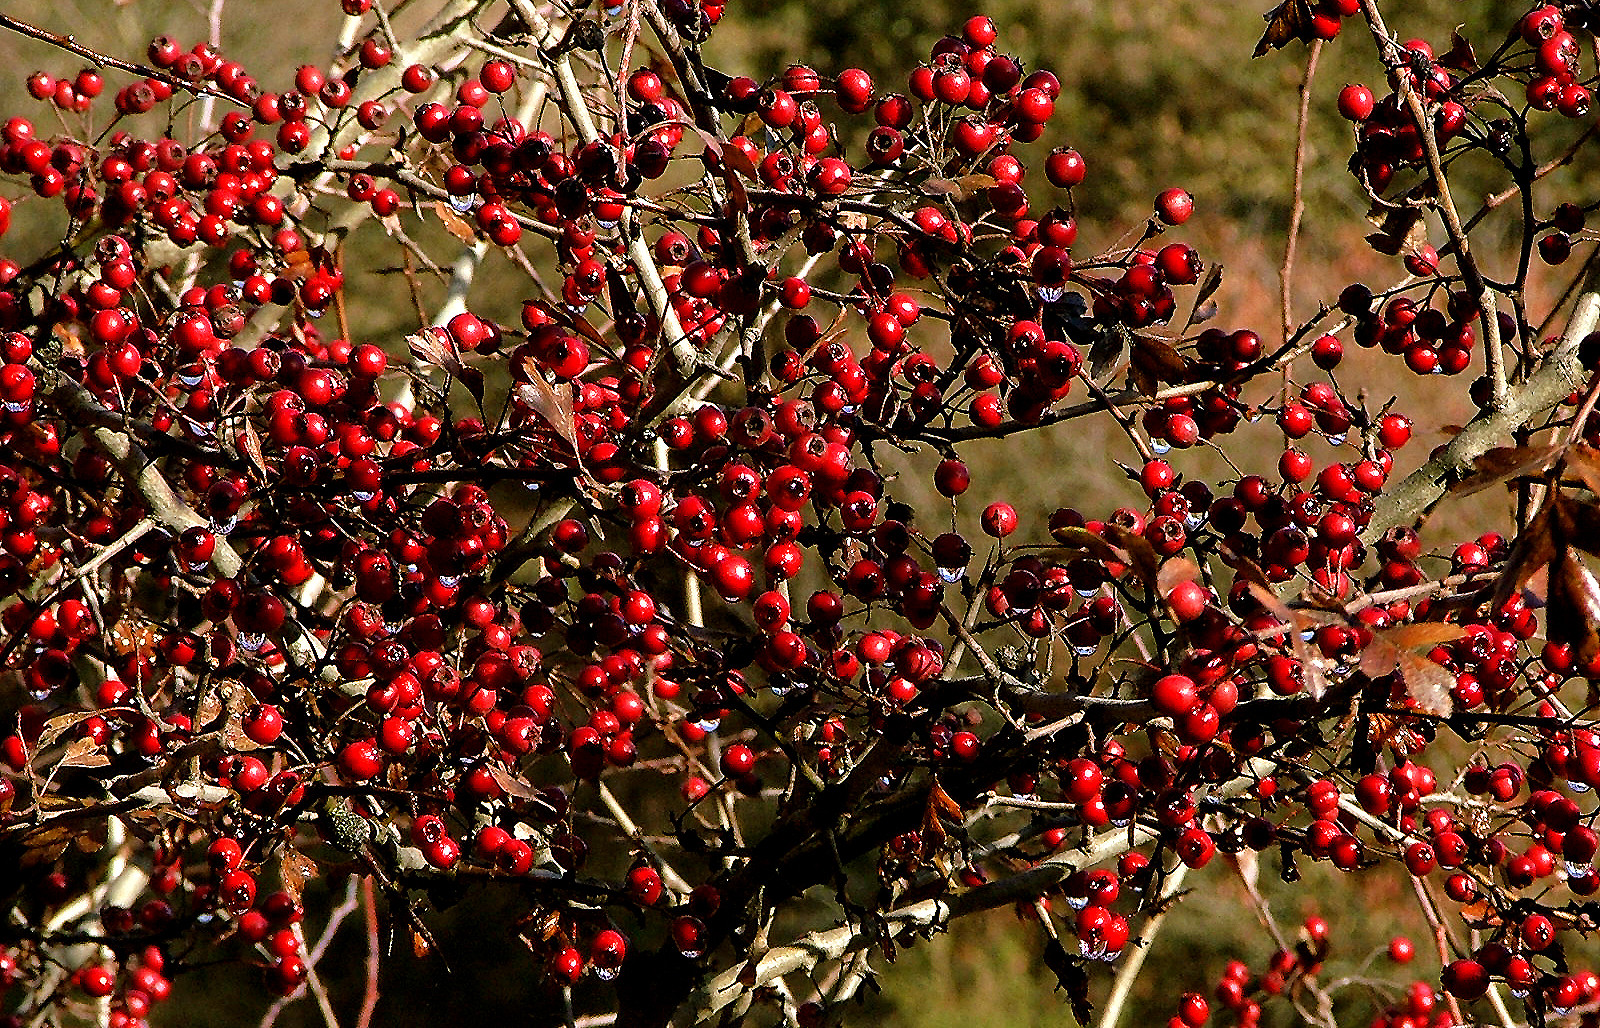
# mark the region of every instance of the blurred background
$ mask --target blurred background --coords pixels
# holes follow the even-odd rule
[[[1196,197],[1195,219],[1172,235],[1226,266],[1216,326],[1256,328],[1269,343],[1280,334],[1278,273],[1289,218],[1296,115],[1307,50],[1301,44],[1252,60],[1266,4],[1205,0],[992,0],[981,8],[956,0],[734,0],[708,47],[708,63],[730,73],[767,78],[800,61],[826,74],[854,65],[868,70],[882,89],[903,90],[906,74],[937,40],[976,12],[990,15],[1000,28],[998,48],[1059,76],[1064,89],[1044,138],[1026,149],[1040,160],[1054,145],[1071,145],[1085,154],[1090,174],[1075,196],[1084,252],[1094,253],[1143,225],[1157,191],[1180,185]],[[1070,1014],[1040,959],[1039,929],[1003,911],[961,922],[947,934],[902,952],[850,1021],[903,1028],[1003,1028],[1070,1023]],[[6,12],[109,53],[141,60],[150,37],[166,33],[187,44],[205,39],[218,12],[223,53],[242,62],[268,90],[285,88],[299,63],[328,63],[343,18],[336,0],[104,0],[9,0]],[[1349,21],[1346,34],[1324,49],[1313,87],[1305,173],[1305,216],[1295,280],[1295,312],[1305,319],[1353,280],[1383,287],[1402,275],[1398,260],[1377,255],[1365,243],[1367,205],[1346,167],[1352,135],[1333,105],[1342,84],[1361,80],[1384,92],[1370,37]],[[463,1013],[507,1024],[546,1023],[559,1017],[553,998],[530,990],[526,952],[508,940],[512,913],[468,894],[439,919],[440,955],[414,960],[408,940],[396,939],[376,1024],[418,1024]],[[966,449],[977,487],[963,508],[974,513],[995,498],[1017,502],[1027,530],[1067,501],[1096,516],[1143,498],[1108,461],[1077,459],[1083,453],[1137,460],[1109,419],[1097,418],[1038,433],[1022,441]],[[1230,957],[1261,966],[1273,947],[1236,875],[1220,859],[1187,881],[1193,891],[1161,930],[1123,1025],[1163,1024],[1182,990],[1211,991]],[[1390,877],[1331,876],[1325,865],[1303,864],[1304,881],[1292,890],[1280,883],[1275,856],[1263,854],[1260,887],[1291,935],[1305,914],[1323,912],[1334,925],[1330,972],[1403,980],[1378,952],[1397,931],[1428,939],[1414,899]],[[1418,440],[1397,461],[1397,473],[1415,466],[1445,437],[1438,428],[1471,416],[1464,388],[1476,370],[1457,378],[1416,378],[1398,360],[1348,343],[1340,382],[1365,384],[1374,410],[1395,395],[1419,423]],[[1494,0],[1410,0],[1385,5],[1395,33],[1427,38],[1442,52],[1455,25],[1472,25],[1479,53],[1491,52],[1524,8]],[[162,1020],[176,1025],[256,1023],[262,995],[236,965],[198,970],[206,984],[184,982]],[[71,75],[83,62],[37,42],[0,32],[0,113],[29,113],[44,135],[70,128],[25,94],[22,80],[35,69]],[[358,930],[347,930],[321,968],[341,1010],[355,1010],[365,954]],[[356,335],[393,347],[414,326],[407,304],[352,298]],[[525,288],[503,262],[491,262],[472,299],[474,311],[513,322]],[[62,228],[23,201],[2,251],[25,262],[52,245]],[[1520,230],[1511,204],[1475,244],[1492,278],[1508,278],[1516,255],[1504,246]],[[1235,461],[1270,473],[1283,440],[1267,423],[1243,433]],[[1492,496],[1483,506],[1447,509],[1435,524],[1441,539],[1472,517],[1472,534],[1504,524]],[[1543,215],[1595,173],[1583,160],[1540,185],[1537,209]],[[1196,449],[1175,461],[1184,474],[1218,483],[1234,476],[1215,452]],[[1466,212],[1499,183],[1489,168],[1463,168],[1456,196]],[[349,253],[347,278],[393,268],[392,250]],[[1351,989],[1339,1023],[1365,1023],[1381,990]],[[1538,269],[1530,306],[1537,318],[1565,280]],[[279,1025],[320,1024],[314,1005],[303,1001],[283,1011]],[[1581,129],[1551,116],[1549,153]],[[1268,1008],[1267,1023],[1293,1023],[1295,1014],[1282,1003]],[[1312,444],[1318,465],[1350,453]],[[18,199],[27,187],[0,181],[0,192]],[[1093,995],[1102,1002],[1109,975],[1098,975]],[[108,93],[127,80],[110,71]],[[343,894],[342,881],[313,886]],[[425,282],[435,304],[444,287]]]

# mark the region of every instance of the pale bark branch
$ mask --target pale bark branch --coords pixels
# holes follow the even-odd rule
[[[1542,360],[1527,380],[1509,392],[1504,406],[1478,415],[1425,465],[1376,498],[1374,515],[1361,537],[1369,546],[1390,528],[1410,524],[1446,494],[1451,483],[1473,467],[1474,461],[1495,446],[1510,445],[1514,432],[1560,404],[1567,396],[1584,385],[1584,377],[1577,359],[1578,345],[1600,321],[1600,293],[1589,293],[1580,298],[1562,338]]]

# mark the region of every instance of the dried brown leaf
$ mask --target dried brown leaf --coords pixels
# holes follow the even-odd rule
[[[284,846],[280,852],[280,874],[285,891],[298,901],[307,882],[318,875],[319,870],[317,863],[292,846]]]
[[[1088,359],[1088,374],[1090,379],[1099,385],[1105,385],[1130,361],[1134,339],[1132,332],[1120,324],[1104,326],[1090,349]]]
[[[1130,555],[1125,551],[1113,546],[1100,536],[1082,527],[1059,527],[1051,529],[1052,536],[1065,548],[1085,553],[1098,560],[1125,564],[1130,562]]]
[[[499,787],[510,795],[520,799],[533,799],[541,796],[538,791],[528,786],[526,782],[514,775],[504,766],[497,761],[490,760],[484,765],[491,776]]]
[[[34,747],[35,751],[47,748],[59,739],[67,731],[90,717],[99,716],[100,712],[96,710],[70,712],[48,719]]]
[[[1421,209],[1414,207],[1384,207],[1374,207],[1368,214],[1369,219],[1379,230],[1365,237],[1375,251],[1390,256],[1412,253],[1426,243],[1426,228]]]
[[[1195,562],[1187,558],[1174,556],[1162,563],[1155,577],[1156,591],[1164,596],[1180,583],[1199,581],[1201,577],[1201,570]]]
[[[1554,642],[1564,642],[1573,646],[1580,661],[1587,662],[1600,655],[1600,595],[1600,588],[1591,572],[1568,550],[1563,549],[1550,563],[1547,637]]]
[[[930,178],[921,183],[921,187],[924,192],[936,196],[947,196],[956,202],[964,201],[996,185],[997,181],[993,176],[982,174],[970,174],[956,179]]]
[[[1411,650],[1434,646],[1459,640],[1466,634],[1465,629],[1458,625],[1448,623],[1426,621],[1417,622],[1375,632],[1375,637],[1381,636],[1384,640],[1402,649]]]
[[[1570,534],[1568,538],[1571,544],[1593,555],[1600,555],[1600,505],[1593,502],[1570,500],[1568,507]]]
[[[1450,491],[1457,495],[1470,495],[1495,484],[1523,476],[1541,474],[1559,459],[1564,447],[1556,443],[1532,446],[1492,448],[1474,460],[1475,471],[1452,485]]]
[[[1208,302],[1221,285],[1223,274],[1223,265],[1214,262],[1207,269],[1205,275],[1200,281],[1194,301],[1193,309],[1185,328],[1204,322],[1215,316],[1217,305]]]
[[[104,767],[110,763],[109,757],[101,751],[99,745],[91,738],[81,738],[74,741],[68,746],[65,754],[59,763],[60,767]]]
[[[471,224],[461,217],[444,201],[435,201],[431,206],[446,230],[453,236],[464,243],[471,244],[475,243],[477,239],[476,231]]]
[[[524,359],[523,368],[527,381],[517,382],[516,391],[518,399],[539,414],[576,454],[577,440],[573,410],[573,389],[569,382],[548,383],[538,363],[530,357]]]
[[[1141,535],[1120,525],[1108,523],[1103,530],[1108,540],[1125,551],[1131,559],[1129,564],[1141,581],[1148,586],[1154,586],[1158,576],[1160,561],[1151,543]]]
[[[265,479],[271,472],[265,460],[258,433],[254,428],[251,419],[241,419],[241,427],[238,434],[236,444],[239,450],[249,461],[259,476]]]
[[[1455,677],[1440,665],[1424,657],[1409,653],[1401,652],[1398,661],[1398,669],[1407,692],[1417,709],[1441,717],[1449,716],[1453,709],[1451,690],[1455,684]]]
[[[1479,66],[1474,50],[1470,42],[1461,32],[1461,25],[1452,30],[1450,49],[1437,59],[1441,66],[1464,73],[1470,73],[1478,70]]]
[[[1264,16],[1268,23],[1267,27],[1251,55],[1258,58],[1275,49],[1280,49],[1292,41],[1297,39],[1309,42],[1313,37],[1312,31],[1313,15],[1309,0],[1284,0],[1284,2]]]
[[[1187,381],[1189,376],[1184,358],[1170,343],[1158,338],[1147,336],[1136,336],[1131,350],[1131,360],[1134,366],[1144,371],[1157,381],[1172,384],[1181,384]]]
[[[1518,535],[1507,558],[1505,566],[1497,582],[1491,603],[1496,610],[1524,586],[1534,574],[1555,558],[1559,550],[1564,550],[1564,545],[1558,547],[1554,530],[1552,510],[1560,506],[1562,497],[1557,493],[1554,504],[1545,506]]]
[[[1600,494],[1600,450],[1584,442],[1578,442],[1566,452],[1566,469],[1574,474],[1581,483],[1591,492]]]

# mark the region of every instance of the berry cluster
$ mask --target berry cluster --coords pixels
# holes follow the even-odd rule
[[[820,1021],[848,989],[796,1000],[766,987],[803,973],[859,984],[855,951],[911,941],[948,912],[1012,904],[1039,923],[1060,980],[1081,999],[1083,968],[1119,957],[1184,875],[1271,850],[1290,879],[1297,860],[1411,875],[1437,921],[1445,896],[1477,934],[1441,965],[1448,1012],[1423,980],[1377,1012],[1386,1024],[1441,1022],[1502,982],[1537,1010],[1594,1006],[1600,995],[1564,947],[1590,928],[1600,738],[1573,695],[1600,683],[1600,591],[1579,556],[1596,538],[1597,423],[1593,320],[1541,345],[1524,296],[1532,249],[1560,266],[1593,206],[1567,200],[1526,229],[1515,283],[1490,282],[1454,236],[1455,275],[1417,233],[1459,153],[1487,148],[1530,190],[1529,111],[1587,109],[1575,41],[1582,4],[1528,11],[1491,59],[1394,43],[1362,3],[1319,3],[1296,31],[1331,40],[1343,19],[1366,18],[1398,92],[1346,86],[1337,103],[1358,126],[1352,168],[1400,211],[1373,244],[1404,253],[1409,278],[1382,290],[1357,283],[1283,339],[1209,325],[1219,271],[1172,232],[1196,211],[1187,190],[1164,189],[1133,233],[1095,253],[1078,241],[1083,155],[1054,141],[1059,80],[1007,53],[987,16],[936,43],[896,92],[855,68],[831,77],[797,64],[765,81],[718,74],[702,56],[725,11],[713,2],[627,3],[551,23],[520,2],[516,24],[484,33],[454,14],[402,44],[375,2],[345,0],[352,42],[329,67],[303,65],[274,93],[214,47],[154,39],[135,80],[112,90],[97,70],[27,79],[37,110],[0,126],[0,236],[20,210],[60,241],[0,262],[0,868],[16,915],[0,933],[0,984],[13,1019],[86,1017],[138,1028],[184,970],[220,960],[255,965],[270,994],[327,997],[315,964],[342,920],[316,911],[310,879],[325,874],[428,941],[427,909],[467,884],[501,891],[546,987],[658,1024],[689,1003],[703,1016],[773,995],[800,1024]],[[1081,495],[1039,526],[991,488],[970,444],[1091,417],[1120,430],[1137,504]],[[1345,381],[1345,341],[1399,356],[1419,376],[1484,367],[1469,391],[1480,417],[1414,476],[1396,474],[1415,425],[1397,402]],[[1231,965],[1215,998],[1243,1026],[1274,996],[1328,1004],[1329,925],[1313,917],[1291,945],[1264,909],[1280,946],[1261,975]],[[1430,551],[1414,522],[1452,480],[1520,489],[1518,528]],[[743,956],[818,886],[835,889],[848,921],[757,965]],[[345,275],[357,238],[400,264],[385,283]],[[390,300],[419,320],[404,338],[370,337],[361,321]],[[472,287],[488,260],[523,275],[526,292],[508,301]],[[1528,82],[1529,108],[1486,120],[1489,81]],[[1194,478],[1194,449],[1231,454],[1227,478]],[[1202,1028],[1212,1006],[1191,993],[1173,1023]],[[1456,767],[1451,735],[1474,743],[1472,761]],[[1462,449],[1516,430],[1518,447]],[[1401,170],[1432,187],[1398,197]]]

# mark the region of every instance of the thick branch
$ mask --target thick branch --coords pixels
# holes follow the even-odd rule
[[[1409,525],[1444,496],[1451,482],[1473,467],[1474,460],[1496,446],[1509,444],[1515,431],[1556,406],[1585,382],[1577,361],[1578,345],[1600,321],[1600,293],[1587,293],[1579,300],[1562,339],[1544,358],[1527,381],[1509,393],[1504,407],[1480,414],[1423,466],[1375,500],[1375,514],[1363,534],[1363,541],[1370,545],[1391,527]]]
[[[941,930],[956,918],[1038,897],[1052,890],[1078,870],[1090,868],[1156,838],[1155,832],[1137,824],[1096,835],[1083,847],[1054,855],[1028,870],[952,897],[926,900],[888,912],[876,923],[892,935]],[[810,933],[788,945],[771,949],[755,960],[729,968],[694,991],[684,1009],[694,1010],[690,1023],[702,1023],[714,1017],[743,994],[769,984],[786,975],[867,948],[876,936],[863,926],[847,926]],[[1243,773],[1218,789],[1218,796],[1235,795],[1250,788],[1274,767],[1269,761],[1254,759]]]

